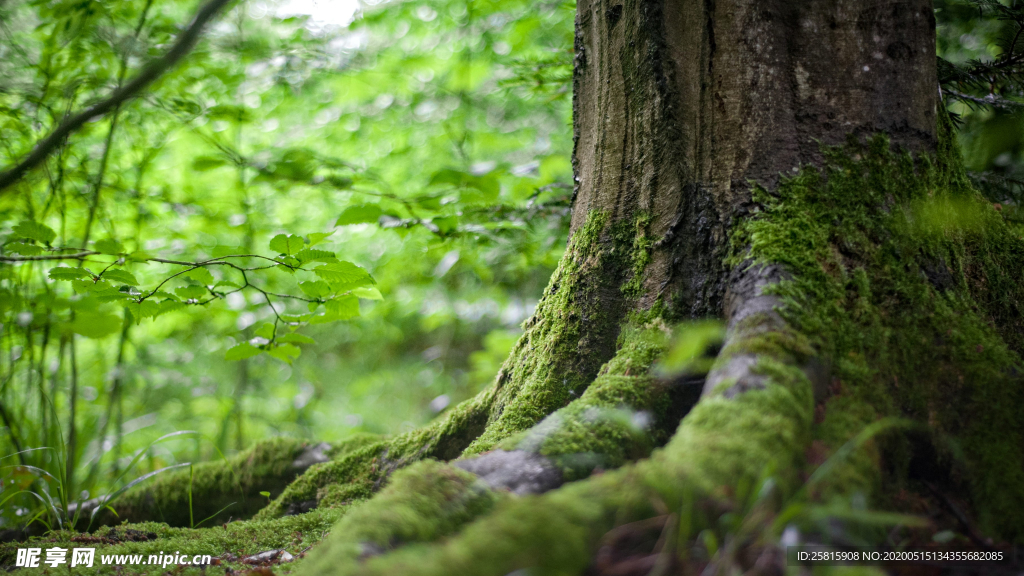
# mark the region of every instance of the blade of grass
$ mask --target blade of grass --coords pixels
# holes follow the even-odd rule
[[[190,463],[189,469],[190,477],[189,475],[188,498],[189,509],[190,523],[190,528],[194,528],[193,509],[193,490],[194,472],[194,468]]]
[[[149,478],[162,473],[179,468],[193,465],[187,462],[165,467],[148,473],[135,479],[116,491],[109,495],[99,504],[94,508],[90,516],[90,528],[91,522],[99,510],[109,505],[109,503],[131,488]]]
[[[236,502],[232,502],[198,523],[193,528],[198,528],[204,523],[217,516],[222,512],[227,509],[238,503]]]

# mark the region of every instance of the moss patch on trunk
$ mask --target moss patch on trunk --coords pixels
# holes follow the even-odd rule
[[[1012,226],[967,183],[947,125],[943,145],[937,158],[916,158],[892,150],[884,137],[827,150],[823,169],[806,168],[771,191],[756,189],[755,196],[763,212],[740,226],[734,238],[734,263],[751,258],[760,263],[782,264],[792,277],[772,289],[785,302],[779,312],[799,332],[807,336],[832,369],[831,397],[819,410],[816,438],[833,450],[870,421],[884,415],[906,416],[927,425],[943,466],[950,468],[952,482],[968,489],[984,529],[1010,539],[1024,539],[1024,518],[1004,511],[1024,509],[1024,388],[1020,355],[1024,341],[1024,241]],[[839,492],[877,488],[878,446],[846,470]],[[889,464],[905,478],[910,461],[890,450]]]

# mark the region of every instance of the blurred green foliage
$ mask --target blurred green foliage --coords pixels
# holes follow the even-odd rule
[[[1020,208],[1024,195],[1024,134],[1022,120],[1024,109],[1024,2],[1016,0],[935,0],[940,84],[960,127],[960,139],[967,167],[976,186],[1003,211],[1011,221],[1024,225],[1024,213]]]
[[[0,197],[0,417],[0,465],[32,465],[52,472],[72,498],[115,490],[113,481],[140,450],[149,449],[133,475],[240,449],[263,436],[287,435],[335,441],[355,432],[394,433],[422,425],[447,406],[472,395],[493,378],[563,251],[572,183],[570,93],[573,4],[566,2],[449,0],[382,3],[252,1],[236,4],[211,27],[193,53],[140,97],[74,134],[45,163]],[[12,165],[71,110],[96,102],[165,50],[199,4],[162,0],[33,0],[0,4],[0,168]],[[25,496],[0,510],[0,528],[16,523],[32,504]],[[190,435],[149,448],[152,440],[175,430],[196,430],[203,440]],[[22,467],[4,469],[2,475],[30,484],[36,480]],[[12,454],[30,447],[67,445],[65,450]],[[78,253],[77,260],[29,260]],[[356,9],[352,23],[337,22]]]

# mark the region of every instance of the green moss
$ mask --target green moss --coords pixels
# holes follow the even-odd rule
[[[780,327],[778,321],[769,313],[753,313],[741,320],[732,328],[733,336],[722,349],[716,362],[720,365],[736,355],[743,354],[763,355],[779,359],[783,358],[801,365],[816,355],[809,337],[794,330]]]
[[[805,169],[770,193],[758,191],[763,213],[737,230],[732,266],[750,260],[783,265],[793,278],[775,287],[788,328],[771,323],[771,315],[749,318],[735,329],[721,361],[738,354],[756,354],[754,372],[765,377],[762,388],[727,398],[725,384],[694,407],[668,445],[647,459],[540,496],[509,500],[444,542],[408,546],[384,556],[370,559],[351,572],[362,574],[504,574],[527,568],[531,574],[579,574],[587,565],[602,536],[613,526],[679,509],[680,503],[698,498],[729,502],[737,485],[772,470],[786,493],[799,485],[811,442],[833,450],[880,416],[903,413],[931,424],[937,437],[956,438],[968,456],[957,464],[987,528],[1014,537],[1019,519],[996,516],[995,511],[1020,508],[1022,429],[1020,422],[1020,315],[1024,246],[1003,221],[971,192],[947,145],[933,161],[895,153],[879,138],[868,145],[829,150],[823,170]],[[832,494],[873,490],[878,484],[879,445],[870,445],[832,475]],[[831,397],[816,409],[821,422],[812,425],[816,404],[802,364],[811,357],[823,358],[832,369]],[[624,372],[607,368],[584,395],[608,391],[611,396],[634,393],[638,389]],[[563,445],[543,436],[560,452],[577,452],[593,440],[572,425]]]
[[[523,335],[517,343],[497,377],[498,397],[491,410],[491,418],[485,431],[465,452],[467,456],[493,449],[498,443],[514,434],[525,431],[584,393],[605,361],[613,356],[621,322],[627,312],[628,302],[606,296],[613,291],[635,297],[640,294],[645,270],[650,261],[653,242],[648,233],[651,215],[643,211],[628,219],[612,222],[608,212],[596,210],[589,213],[585,223],[573,234],[566,251]]]
[[[684,420],[673,440],[646,460],[577,482],[540,496],[509,499],[498,503],[493,512],[466,526],[459,534],[433,544],[411,544],[386,555],[368,559],[351,569],[329,570],[325,566],[303,573],[417,575],[465,574],[502,576],[521,569],[537,575],[580,574],[591,560],[601,538],[614,526],[680,509],[683,502],[694,497],[724,499],[741,480],[758,478],[768,469],[796,469],[809,439],[813,406],[810,384],[797,367],[765,361],[760,369],[768,379],[765,389],[750,391],[731,400],[718,396],[702,400]],[[792,486],[797,479],[781,476],[779,481]]]
[[[278,498],[259,513],[258,518],[267,519],[300,512],[316,506],[342,506],[368,498],[385,484],[393,471],[425,458],[452,459],[458,456],[467,445],[482,432],[488,416],[488,408],[493,401],[494,389],[488,389],[477,396],[460,404],[426,427],[388,439],[363,438],[355,442],[355,447],[330,462],[315,465],[286,488]]]
[[[645,456],[675,428],[675,423],[665,422],[669,406],[666,384],[649,375],[650,367],[666,347],[670,330],[662,321],[656,320],[644,326],[627,325],[621,333],[617,355],[602,367],[598,376],[582,395],[567,406],[553,413],[526,432],[514,435],[499,444],[498,448],[524,450],[545,455],[561,467],[565,479],[573,480],[587,476],[596,468],[611,469]]]
[[[288,438],[277,438],[261,442],[249,449],[226,460],[195,464],[190,479],[190,471],[186,468],[160,474],[125,493],[110,504],[118,512],[116,517],[108,511],[99,512],[94,520],[93,527],[125,521],[159,520],[173,526],[189,526],[191,521],[199,522],[213,516],[209,521],[215,523],[231,518],[245,518],[254,514],[268,502],[260,493],[265,491],[277,496],[299,473],[291,464],[310,443]],[[189,494],[190,483],[192,495],[192,506],[190,519]]]
[[[82,535],[66,531],[53,533],[26,543],[0,544],[0,566],[13,565],[17,548],[29,546],[40,547],[44,549],[56,546],[69,549],[76,547],[96,547],[94,566],[88,573],[101,575],[164,574],[170,570],[175,574],[196,576],[227,568],[242,570],[252,567],[238,562],[242,557],[276,549],[284,549],[297,556],[303,551],[320,542],[342,513],[341,509],[321,509],[306,514],[267,521],[230,522],[220,526],[199,529],[173,528],[163,523],[152,522],[105,527],[90,535]],[[111,565],[102,565],[101,557],[105,555],[142,555],[145,563],[150,555],[173,554],[177,552],[187,556],[204,555],[224,558],[222,566],[203,569],[195,567],[172,568],[159,565],[126,565],[122,568]],[[17,569],[14,574],[68,574],[68,565],[54,569],[42,564],[40,568]],[[120,541],[147,535],[155,539],[142,541]],[[228,559],[225,554],[232,554],[236,560]],[[133,537],[131,531],[138,531]]]
[[[651,260],[651,253],[655,240],[650,236],[649,229],[652,218],[649,212],[641,211],[628,226],[619,226],[616,234],[621,244],[631,245],[628,258],[631,277],[621,288],[622,293],[629,298],[636,298],[643,294],[644,273]]]
[[[607,320],[591,316],[603,313],[586,305],[593,297],[595,286],[587,283],[588,272],[607,265],[609,250],[602,248],[601,239],[610,216],[603,211],[592,211],[584,225],[573,234],[568,247],[523,335],[513,349],[496,379],[498,394],[486,431],[465,451],[466,456],[491,450],[498,442],[512,434],[528,429],[552,412],[568,403],[574,394],[582,393],[593,377],[585,367],[573,366],[573,361],[587,345],[587,339],[600,340],[601,334],[588,335],[589,329],[600,331]]]
[[[865,423],[877,420],[879,415],[871,404],[852,394],[842,394],[831,397],[824,405],[825,416],[815,430],[815,443],[808,466],[815,467],[824,463],[824,459],[858,435],[865,428]],[[872,441],[854,452],[832,470],[828,478],[818,490],[816,496],[825,501],[835,498],[845,498],[858,493],[865,495],[877,494],[880,488],[881,450],[877,442]]]
[[[380,442],[385,439],[381,435],[369,433],[358,433],[347,437],[337,442],[332,443],[332,447],[328,453],[329,457],[336,459],[370,445]]]
[[[333,529],[330,537],[313,552],[303,568],[303,572],[336,572],[354,568],[357,560],[368,553],[376,553],[417,542],[431,542],[452,534],[468,522],[489,511],[502,496],[492,491],[474,475],[449,465],[427,459],[394,474],[392,482],[372,500],[354,507]]]
[[[1010,538],[1024,538],[1024,519],[1001,511],[1024,508],[1024,417],[1018,408],[1024,400],[1020,358],[1024,337],[1024,242],[999,214],[967,184],[954,149],[944,144],[936,160],[893,152],[883,137],[863,145],[855,143],[826,151],[827,163],[821,170],[806,168],[770,193],[760,188],[754,196],[764,211],[741,226],[734,238],[734,265],[746,259],[783,265],[793,276],[772,290],[785,302],[780,312],[798,333],[810,336],[815,351],[832,366],[834,397],[824,408],[825,418],[815,434],[833,450],[871,420],[884,415],[906,415],[929,425],[938,445],[958,445],[963,455],[943,454],[953,464],[956,476],[969,488],[986,530]],[[877,451],[849,467],[840,483],[848,488],[877,484]]]

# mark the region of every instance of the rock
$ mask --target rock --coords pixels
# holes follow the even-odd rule
[[[493,489],[506,490],[518,495],[543,493],[563,485],[562,471],[547,458],[538,454],[519,450],[512,451],[494,450],[475,458],[451,462],[457,467],[477,475]]]

